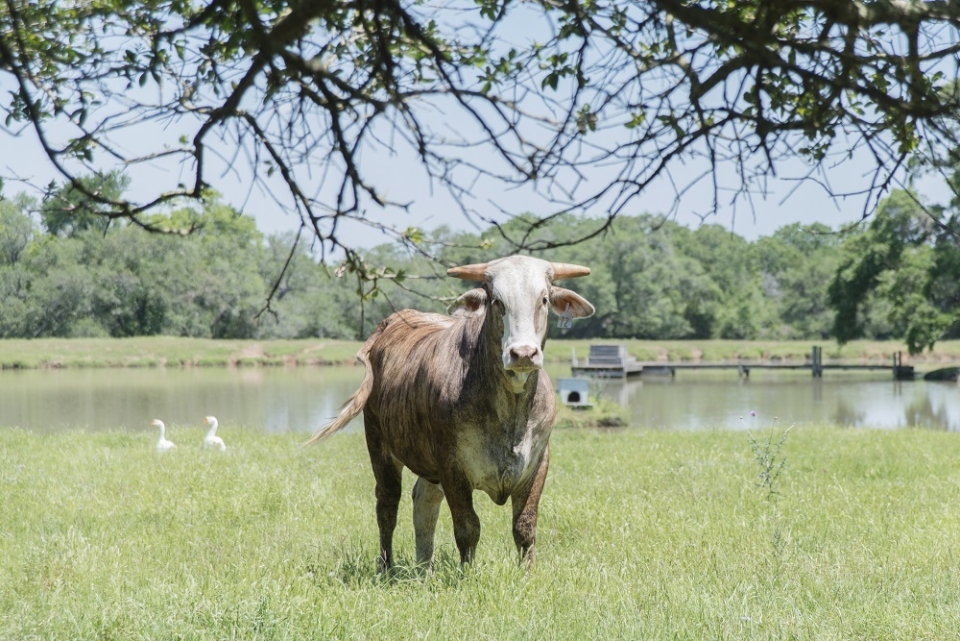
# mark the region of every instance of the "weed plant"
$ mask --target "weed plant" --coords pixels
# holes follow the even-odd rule
[[[765,437],[758,437],[751,431],[747,431],[748,441],[755,460],[759,467],[757,486],[764,492],[767,500],[773,500],[777,497],[780,477],[786,468],[786,458],[782,450],[792,426],[783,430],[774,442],[775,429],[768,430]],[[777,420],[775,416],[774,426]]]

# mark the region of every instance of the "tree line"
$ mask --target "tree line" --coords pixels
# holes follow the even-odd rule
[[[405,306],[438,312],[463,291],[463,283],[445,277],[445,265],[481,262],[513,252],[509,238],[532,225],[523,217],[477,234],[440,227],[428,233],[412,230],[405,243],[386,244],[360,252],[361,265],[329,265],[317,259],[306,242],[294,246],[291,234],[264,235],[252,219],[212,195],[202,204],[170,209],[149,219],[151,229],[193,229],[189,235],[155,233],[123,218],[115,219],[75,206],[83,194],[65,186],[55,196],[38,201],[21,193],[0,198],[0,338],[117,337],[156,335],[225,338],[357,338],[367,335],[384,316]],[[785,226],[752,242],[713,223],[689,228],[654,215],[618,216],[605,234],[577,243],[595,227],[595,219],[569,213],[533,227],[532,253],[551,260],[589,265],[593,274],[570,285],[594,303],[597,313],[562,334],[576,338],[704,339],[904,339],[915,353],[942,339],[960,336],[960,252],[957,202],[937,208],[924,207],[914,194],[897,190],[882,202],[869,222],[841,232],[820,224]],[[120,174],[110,174],[87,186],[109,194],[122,192],[127,186]]]

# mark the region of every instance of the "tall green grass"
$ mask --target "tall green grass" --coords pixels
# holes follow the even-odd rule
[[[483,527],[477,563],[461,574],[446,507],[440,518],[436,571],[427,577],[414,572],[410,501],[406,492],[396,539],[401,568],[389,579],[377,575],[373,483],[361,434],[345,433],[303,450],[297,436],[267,436],[251,430],[221,430],[229,448],[225,454],[200,450],[201,430],[172,426],[167,434],[181,446],[168,454],[155,453],[153,432],[39,434],[0,429],[0,637],[6,639],[738,639],[948,639],[960,629],[960,443],[956,434],[904,430],[895,432],[830,428],[794,429],[777,449],[782,432],[663,433],[635,429],[611,431],[559,430],[553,436],[551,470],[541,506],[537,568],[527,575],[515,563],[508,507],[497,507],[482,494],[475,496]],[[761,473],[785,461],[771,493]]]

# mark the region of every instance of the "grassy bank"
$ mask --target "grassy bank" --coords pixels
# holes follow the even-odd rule
[[[119,339],[72,339],[0,340],[0,369],[26,369],[68,367],[166,367],[324,365],[353,363],[361,342],[317,339],[309,340],[280,340],[266,341],[201,339],[173,337],[139,337]]]
[[[263,341],[197,339],[170,337],[141,337],[122,339],[66,339],[0,340],[0,369],[75,367],[122,367],[271,366],[352,364],[361,342],[318,339]],[[810,355],[811,341],[655,341],[598,339],[594,340],[550,340],[546,349],[546,360],[556,363],[568,363],[573,352],[580,359],[586,358],[591,343],[623,343],[631,354],[641,361],[686,362],[717,362],[766,360],[803,363]],[[867,362],[889,363],[897,350],[906,353],[906,346],[900,342],[856,341],[841,347],[830,341],[820,341],[825,362]],[[934,350],[905,360],[904,363],[960,363],[960,341],[945,341],[937,344]]]
[[[551,471],[541,508],[538,568],[528,576],[515,567],[508,507],[497,507],[481,494],[475,495],[484,529],[475,567],[460,575],[446,507],[440,517],[437,572],[425,578],[403,569],[390,581],[375,575],[376,536],[372,484],[362,434],[343,434],[313,448],[299,449],[297,438],[239,430],[223,434],[230,448],[224,455],[184,446],[166,455],[155,453],[153,432],[37,435],[6,428],[0,434],[0,639],[327,639],[616,639],[946,639],[960,630],[960,466],[960,441],[955,434],[904,430],[894,432],[819,428],[791,430],[779,450],[780,431],[751,435],[741,432],[678,433],[560,430],[554,434]],[[405,492],[396,540],[402,564],[413,555],[409,497]],[[180,443],[199,442],[203,432],[181,428],[175,436]]]

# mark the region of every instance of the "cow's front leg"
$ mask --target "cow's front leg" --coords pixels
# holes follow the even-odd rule
[[[480,520],[474,509],[472,499],[473,489],[461,471],[442,479],[442,488],[452,515],[455,540],[460,554],[462,567],[473,562],[476,548],[480,538]]]
[[[439,484],[429,482],[422,478],[418,478],[412,491],[413,505],[413,520],[416,542],[416,555],[418,564],[431,564],[434,552],[435,531],[441,505],[444,495],[443,490]]]
[[[520,563],[526,563],[527,570],[531,568],[534,562],[536,552],[535,548],[539,501],[541,496],[547,475],[549,455],[549,445],[544,451],[541,461],[530,482],[521,487],[511,496],[513,513],[513,535],[519,555]]]

